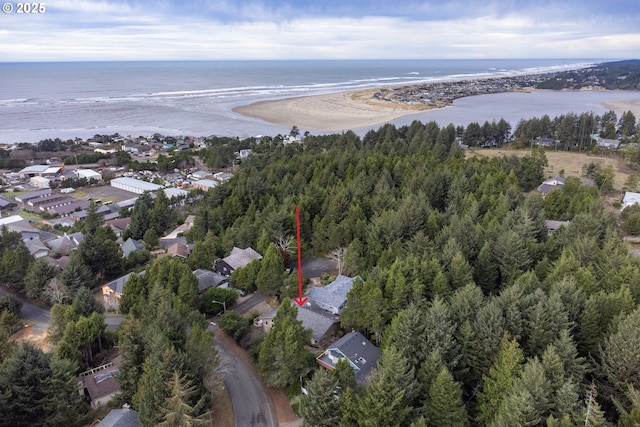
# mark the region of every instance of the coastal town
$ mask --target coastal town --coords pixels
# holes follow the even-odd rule
[[[452,105],[453,101],[459,98],[475,95],[546,89],[559,90],[601,90],[621,88],[638,88],[639,78],[637,70],[626,68],[633,65],[633,60],[625,64],[618,64],[618,68],[610,65],[598,65],[571,71],[513,76],[484,78],[468,80],[446,81],[384,88],[371,91],[371,98],[376,102],[400,105],[414,106],[427,109],[432,108],[442,108]]]

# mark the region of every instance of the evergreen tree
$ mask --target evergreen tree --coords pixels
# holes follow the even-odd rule
[[[264,295],[271,296],[278,294],[283,284],[284,265],[282,257],[275,245],[270,245],[261,261],[261,267],[256,279],[257,290]]]
[[[48,356],[29,342],[22,342],[14,353],[0,367],[0,425],[9,427],[43,425],[46,419],[45,405],[48,397],[43,387],[44,381],[52,375]]]
[[[89,317],[93,312],[104,313],[104,307],[96,299],[88,288],[82,287],[77,292],[72,304],[74,311],[80,316]]]
[[[122,357],[122,362],[119,368],[121,374],[115,377],[120,387],[120,397],[123,402],[131,404],[138,385],[138,382],[143,373],[143,366],[145,359],[145,346],[142,334],[143,332],[139,320],[130,315],[121,325],[118,330],[118,336],[119,352]]]
[[[76,291],[82,287],[92,288],[96,279],[92,274],[91,270],[84,264],[77,251],[72,254],[69,262],[60,275],[60,278],[64,285],[68,287],[74,296]]]
[[[176,350],[160,338],[158,339],[163,342],[147,356],[143,365],[143,373],[139,381],[137,390],[133,398],[134,408],[138,411],[141,423],[146,426],[156,425],[161,422],[164,414],[162,410],[168,398],[170,398],[172,390],[168,385],[175,372],[181,372],[182,368],[182,361]]]
[[[46,420],[44,425],[52,427],[73,424],[86,410],[82,397],[78,392],[78,383],[76,375],[77,367],[72,361],[61,358],[54,354],[51,357],[50,362],[51,376],[47,377],[42,384],[43,390],[46,396],[43,403],[43,408],[46,414]]]
[[[522,351],[519,347],[518,343],[515,339],[510,340],[505,336],[502,340],[494,362],[487,375],[483,375],[483,386],[482,390],[478,395],[478,414],[477,418],[481,425],[491,425],[505,396],[509,391],[515,382],[521,372],[524,359]]]
[[[442,368],[429,388],[429,397],[425,404],[425,417],[430,425],[441,426],[464,427],[469,425],[468,416],[464,405],[462,401],[462,391],[459,383],[455,382],[450,372],[446,368]]]
[[[299,381],[299,377],[307,366],[308,354],[304,347],[311,340],[311,331],[303,328],[301,322],[297,320],[297,309],[285,298],[274,319],[272,329],[260,345],[258,364],[261,375],[267,385],[282,388]]]
[[[607,393],[611,399],[615,399],[620,402],[627,402],[625,394],[630,386],[640,390],[640,309],[636,309],[626,317],[618,324],[617,331],[613,333],[604,340],[604,344],[600,350],[601,370],[607,381]]]
[[[158,190],[156,193],[156,197],[153,202],[153,206],[150,212],[149,223],[149,228],[154,230],[157,236],[162,236],[169,227],[170,225],[172,215],[172,211],[170,207],[170,202],[163,190]]]
[[[209,411],[204,412],[206,400],[204,395],[197,401],[195,405],[190,405],[197,390],[185,376],[181,376],[178,371],[174,371],[172,377],[167,383],[170,393],[161,409],[163,416],[163,421],[158,424],[158,426],[173,427],[205,427],[211,424]]]
[[[551,391],[549,382],[546,377],[543,366],[538,359],[533,359],[526,363],[520,376],[509,390],[502,400],[492,425],[498,427],[525,426],[533,426],[540,425],[549,415],[549,411],[551,403]]]
[[[338,398],[339,390],[337,389],[338,381],[331,374],[321,368],[316,372],[314,376],[305,386],[308,394],[302,395],[300,403],[300,413],[303,420],[303,426],[314,427],[331,427],[339,425],[341,413],[340,402]]]
[[[30,265],[24,276],[24,285],[27,295],[31,299],[43,299],[43,290],[48,281],[55,276],[55,269],[45,261],[41,259],[38,259]]]
[[[132,209],[131,221],[126,237],[130,237],[136,240],[141,240],[143,237],[145,232],[150,228],[151,216],[151,209],[153,202],[149,193],[147,191],[138,197]]]
[[[473,276],[475,282],[483,291],[487,295],[494,293],[497,285],[498,275],[498,271],[495,263],[493,259],[491,244],[487,241],[480,250],[476,261]]]

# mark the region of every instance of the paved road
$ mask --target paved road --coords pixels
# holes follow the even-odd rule
[[[35,304],[30,300],[12,290],[0,285],[0,297],[7,295],[12,295],[22,303],[21,313],[21,317],[31,325],[33,330],[39,332],[48,329],[50,318],[50,309],[46,307]],[[108,330],[116,330],[125,317],[120,315],[110,315],[104,318]]]
[[[50,309],[33,304],[30,300],[12,290],[0,285],[0,296],[11,295],[13,296],[22,303],[21,313],[21,317],[26,320],[33,322],[32,328],[37,331],[41,331],[48,328],[50,317]]]
[[[234,354],[232,350],[215,337],[215,342],[220,354],[223,367],[224,382],[232,402],[235,420],[235,427],[278,427],[278,422],[265,391],[253,372],[245,362]]]
[[[233,307],[233,310],[240,314],[244,314],[252,308],[261,303],[265,301],[266,299],[264,295],[257,293],[255,293],[250,296],[240,303]]]

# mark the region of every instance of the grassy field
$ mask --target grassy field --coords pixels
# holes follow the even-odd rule
[[[615,171],[615,181],[614,188],[620,192],[623,188],[627,179],[634,171],[629,168],[622,158],[611,156],[602,156],[583,153],[551,151],[545,152],[549,165],[545,171],[547,177],[557,176],[563,170],[566,177],[581,177],[583,166],[592,163],[599,164],[603,166],[612,165]],[[529,150],[486,149],[472,149],[467,151],[467,157],[500,157],[506,155],[514,155],[520,157],[530,154]]]

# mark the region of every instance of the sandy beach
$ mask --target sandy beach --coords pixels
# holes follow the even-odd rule
[[[623,113],[627,111],[631,111],[638,119],[640,116],[640,98],[634,98],[634,99],[614,101],[608,101],[601,103],[606,109],[613,110],[617,115],[619,119]]]
[[[372,95],[375,89],[362,91],[337,93],[258,102],[234,108],[233,112],[246,116],[263,120],[270,123],[290,127],[295,125],[302,129],[312,129],[320,131],[341,131],[380,125],[411,114],[442,109],[421,104],[414,104],[384,101],[375,99]],[[629,99],[614,99],[598,102],[602,107],[608,110],[614,110],[619,117],[626,111],[632,111],[636,117],[640,117],[640,99],[637,92],[629,92]],[[597,91],[601,93],[607,93],[607,91]]]
[[[433,109],[424,105],[402,104],[374,100],[372,95],[375,90],[363,90],[365,91],[347,92],[301,97],[259,102],[234,108],[233,112],[246,116],[260,119],[272,123],[289,127],[296,125],[302,129],[312,129],[322,131],[339,131],[383,124],[406,115]]]

